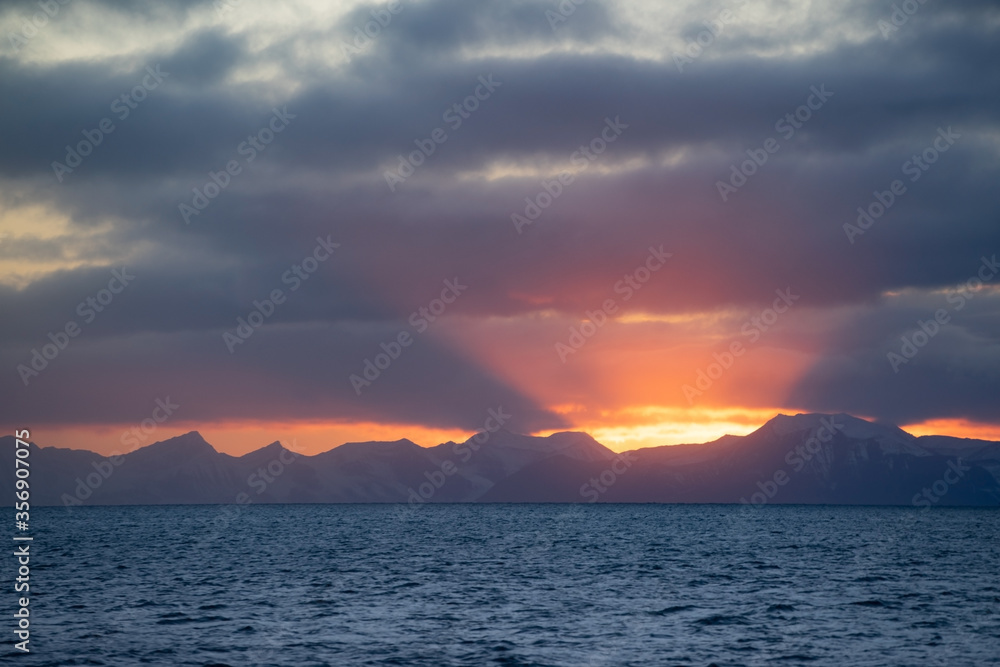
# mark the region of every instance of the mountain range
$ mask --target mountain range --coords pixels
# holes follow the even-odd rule
[[[583,432],[561,432],[542,438],[501,430],[479,434],[462,443],[449,442],[426,448],[409,441],[348,443],[314,456],[297,455],[276,442],[240,457],[218,452],[195,431],[110,458],[88,451],[30,445],[31,501],[33,505],[84,505],[276,503],[574,502],[813,504],[853,504],[939,506],[1000,506],[1000,442],[940,436],[916,437],[896,427],[869,422],[849,415],[798,414],[793,416],[779,415],[746,436],[726,436],[708,443],[652,447],[617,454]],[[14,470],[14,437],[0,437],[5,470]],[[0,477],[0,493],[9,507],[14,497],[14,473]]]

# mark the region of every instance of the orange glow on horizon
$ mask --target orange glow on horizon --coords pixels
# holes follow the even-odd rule
[[[775,408],[762,409],[736,408],[685,408],[661,406],[638,406],[615,411],[602,411],[599,419],[583,417],[572,430],[584,431],[609,448],[617,452],[650,447],[711,442],[725,435],[745,435],[757,429],[783,410]],[[559,411],[571,420],[574,412],[585,412],[581,406],[559,406]],[[557,431],[545,431],[538,435],[548,435]]]
[[[963,419],[935,419],[900,427],[905,431],[915,436],[934,435],[946,435],[955,437],[996,441],[1000,441],[1000,425],[974,422]]]
[[[219,452],[238,457],[279,440],[286,448],[308,455],[324,452],[348,442],[391,441],[406,438],[425,448],[451,441],[461,442],[472,436],[473,432],[460,429],[437,429],[415,424],[381,424],[369,422],[301,422],[230,422],[204,423],[168,422],[134,440],[123,441],[123,437],[138,425],[107,425],[71,424],[31,428],[31,440],[41,446],[89,450],[105,455],[123,453],[196,430]],[[583,431],[616,452],[647,447],[711,442],[725,435],[745,435],[755,430],[779,413],[794,414],[802,410],[783,408],[640,406],[595,412],[580,404],[553,405],[553,411],[561,414],[573,424],[566,428],[532,433],[543,437],[559,431]],[[937,435],[1000,441],[1000,425],[957,419],[938,419],[902,426],[904,430],[916,436]]]
[[[198,431],[217,451],[234,456],[240,456],[278,441],[286,448],[307,455],[322,453],[348,442],[391,441],[407,438],[424,447],[432,446],[452,440],[466,440],[472,433],[457,429],[436,429],[414,424],[379,424],[367,422],[349,423],[300,421],[296,422],[230,422],[208,423],[166,422],[147,434],[134,430],[138,424],[100,425],[67,425],[47,426],[31,429],[31,440],[41,446],[89,450],[105,455],[124,453],[192,431]],[[125,437],[130,434],[139,434],[133,438]]]

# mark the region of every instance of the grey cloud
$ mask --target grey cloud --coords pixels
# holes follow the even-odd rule
[[[514,416],[514,427],[529,430],[565,427],[566,422],[467,359],[435,341],[431,332],[418,336],[377,379],[358,396],[348,376],[364,372],[364,359],[372,359],[402,330],[415,331],[403,325],[376,327],[280,327],[259,329],[230,355],[219,332],[137,336],[126,339],[92,339],[84,332],[25,387],[15,372],[4,372],[0,389],[6,412],[27,423],[37,421],[72,423],[131,422],[148,411],[148,402],[165,394],[184,406],[184,420],[253,419],[334,419],[339,418],[479,429],[484,411],[501,405]],[[0,351],[0,366],[8,370],[28,360],[24,352]]]
[[[40,415],[41,398],[59,405],[96,369],[114,369],[117,386],[130,387],[126,362],[152,375],[166,373],[177,358],[192,377],[177,380],[196,395],[200,376],[227,370],[204,349],[309,250],[316,236],[330,234],[345,247],[280,313],[280,327],[265,327],[249,345],[275,350],[278,369],[252,354],[255,377],[289,378],[291,370],[304,373],[319,396],[334,396],[331,415],[354,410],[342,385],[330,390],[308,362],[324,349],[316,331],[339,331],[330,341],[358,359],[379,342],[375,337],[350,338],[344,326],[392,326],[428,299],[443,278],[458,275],[476,287],[462,300],[463,315],[515,315],[548,308],[576,315],[607,298],[615,281],[642,261],[648,245],[664,244],[675,259],[638,297],[644,310],[670,312],[765,304],[775,288],[793,287],[811,307],[876,303],[886,290],[948,286],[965,278],[979,256],[1000,251],[995,198],[998,85],[995,7],[989,3],[942,8],[927,3],[914,23],[894,39],[842,44],[806,57],[748,58],[749,39],[736,30],[718,41],[711,55],[679,74],[671,61],[656,63],[618,55],[551,53],[533,58],[458,58],[461,49],[486,44],[525,46],[628,37],[607,6],[589,1],[553,36],[543,13],[555,3],[470,3],[449,1],[408,4],[365,53],[340,72],[298,71],[291,43],[249,54],[244,37],[208,31],[184,35],[181,48],[151,55],[149,63],[89,62],[38,68],[0,60],[0,176],[71,217],[75,227],[115,224],[94,250],[131,257],[141,278],[89,331],[76,360],[52,371],[66,395],[50,387],[26,398],[9,389],[19,408]],[[951,357],[972,368],[995,369],[995,320],[989,312],[947,333],[908,372],[911,382],[867,375],[898,330],[897,313],[879,311],[867,326],[881,336],[857,343],[844,332],[829,354],[850,364],[819,364],[798,388],[813,408],[903,418],[930,407]],[[472,386],[475,401],[510,400],[537,424],[557,421],[442,343],[399,367],[400,385],[386,380],[361,411],[373,415],[399,401],[392,418],[456,422],[470,408],[455,387]],[[622,167],[631,159],[650,163],[611,174],[585,173],[520,237],[509,218],[543,187],[537,178],[456,181],[456,174],[500,162],[563,160],[598,133],[606,116],[618,116],[631,127],[597,164]],[[0,309],[11,314],[1,334],[0,353],[9,368],[105,281],[106,269],[81,269],[52,275],[22,290],[0,289]],[[280,103],[298,118],[188,226],[176,209],[236,152],[237,145],[266,122],[274,99],[249,85],[226,85],[227,75],[240,65],[270,59],[299,80],[297,93]],[[53,179],[50,162],[109,112],[108,102],[135,85],[145,66],[160,63],[172,75],[61,185]],[[470,94],[479,75],[494,73],[504,84],[396,193],[389,193],[380,170],[443,124],[442,110]],[[836,94],[728,203],[721,203],[714,184],[775,132],[774,121],[799,105],[819,83]],[[842,228],[900,173],[900,165],[950,125],[964,137],[853,245]],[[996,382],[983,370],[946,410],[989,417],[978,392]],[[66,251],[59,242],[7,241],[0,252],[45,260]],[[152,337],[137,346],[148,357],[111,358],[115,342],[143,332]],[[428,377],[440,377],[430,397],[462,408],[437,408],[394,392],[422,392]],[[853,4],[843,20],[868,21],[887,5],[866,11]],[[365,5],[337,25],[338,36],[369,15]],[[669,150],[685,150],[686,158],[671,167],[656,163]],[[245,405],[264,410],[267,389],[248,393]],[[302,414],[319,415],[318,403],[306,399]],[[856,382],[869,382],[872,389],[849,393]],[[224,414],[245,415],[235,402]]]

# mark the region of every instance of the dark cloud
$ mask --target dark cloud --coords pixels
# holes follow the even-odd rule
[[[450,59],[464,47],[480,47],[484,44],[502,46],[531,43],[546,43],[570,41],[590,42],[604,37],[625,36],[629,31],[617,19],[612,9],[605,3],[592,0],[579,4],[566,2],[567,10],[561,13],[557,4],[532,0],[489,0],[473,3],[456,0],[437,0],[433,2],[418,2],[400,0],[398,11],[371,42],[372,48],[363,50],[363,55],[381,57],[402,66],[415,58],[421,60]],[[386,2],[360,6],[347,14],[340,23],[343,40],[353,46],[356,35],[355,28],[365,29],[374,18],[373,13],[385,11]]]
[[[831,345],[822,358],[789,392],[789,401],[808,409],[820,411],[829,406],[899,424],[920,422],[930,418],[950,418],[997,423],[1000,419],[996,402],[1000,364],[1000,298],[997,294],[953,291],[951,301],[943,295],[906,308],[888,308],[865,312],[853,318],[834,337]],[[945,311],[948,320],[942,327],[933,319],[940,308]]]
[[[184,406],[184,420],[278,420],[282,419],[372,421],[415,423],[444,428],[479,429],[484,411],[501,406],[513,416],[513,427],[527,431],[566,427],[568,423],[436,339],[432,331],[421,334],[404,322],[377,326],[276,326],[261,328],[230,353],[220,331],[97,337],[87,327],[27,385],[5,372],[0,389],[6,412],[27,423],[119,423],[134,420],[155,398],[167,396]],[[365,378],[366,361],[386,365],[375,357],[383,353],[384,342],[397,357],[368,384],[353,385],[350,375]],[[0,354],[0,363],[5,369],[30,363],[30,350],[7,350]],[[397,350],[390,345],[405,330],[414,338],[409,346]],[[43,335],[32,347],[40,348],[50,340]]]
[[[995,195],[1000,52],[993,3],[924,6],[904,28],[884,40],[874,25],[893,3],[855,4],[841,10],[841,26],[872,31],[867,40],[836,42],[795,57],[781,52],[793,35],[760,36],[735,25],[681,73],[671,61],[583,46],[631,41],[637,33],[609,5],[587,1],[553,33],[545,13],[554,2],[409,2],[351,63],[327,71],[300,54],[321,46],[334,50],[382,4],[358,6],[328,30],[311,26],[260,49],[249,35],[216,25],[178,36],[177,45],[134,61],[119,57],[43,65],[0,59],[0,110],[6,122],[0,137],[0,185],[72,218],[72,229],[111,229],[85,242],[72,237],[6,241],[0,255],[50,261],[76,251],[128,265],[138,279],[28,394],[12,371],[3,391],[13,407],[37,418],[107,372],[109,392],[65,408],[57,419],[116,418],[114,403],[154,378],[173,377],[195,402],[215,391],[219,418],[254,415],[388,418],[454,426],[476,405],[507,400],[533,427],[559,420],[443,341],[429,338],[356,408],[347,392],[347,370],[378,350],[379,336],[433,297],[442,280],[457,276],[470,285],[460,313],[473,317],[526,315],[551,310],[577,315],[607,297],[616,281],[643,261],[650,244],[675,254],[666,271],[641,292],[641,307],[655,313],[767,305],[775,288],[792,287],[810,307],[867,307],[864,342],[845,330],[792,394],[814,408],[909,420],[920,412],[992,418],[981,392],[997,385],[996,320],[990,312],[950,330],[904,372],[885,376],[885,347],[909,325],[879,299],[887,290],[944,288],[965,279],[981,255],[1000,251]],[[52,274],[22,289],[0,288],[0,311],[10,314],[0,333],[0,356],[10,370],[106,282],[109,269],[81,268]],[[541,174],[599,135],[606,118],[620,118],[629,129],[521,235],[509,219],[542,190],[542,175],[485,180],[471,175],[506,163]],[[219,337],[314,247],[317,235],[342,243],[342,248],[232,361]],[[903,164],[950,126],[962,136],[866,233],[850,243],[843,226],[902,174]],[[170,75],[73,172],[57,183],[50,164],[112,112],[109,105],[158,65]],[[777,132],[775,122],[804,103],[816,85],[834,94],[725,204],[715,184]],[[449,137],[395,193],[389,191],[382,173],[440,126]],[[177,208],[234,158],[244,170],[188,225]],[[457,129],[449,129],[441,115],[491,74],[503,84]],[[296,117],[250,165],[237,153],[242,141],[266,126],[275,106]],[[247,82],[245,73],[273,66],[288,74],[284,81]],[[967,391],[947,377],[956,363],[969,370]],[[235,376],[248,379],[227,398],[223,387]],[[189,15],[189,4],[170,15],[174,21]],[[275,398],[278,386],[296,399]],[[815,27],[816,43],[831,38]]]

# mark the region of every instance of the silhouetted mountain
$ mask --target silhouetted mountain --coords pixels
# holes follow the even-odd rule
[[[893,426],[886,426],[843,415],[779,415],[748,436],[727,436],[706,444],[657,447],[632,451],[635,463],[610,485],[602,484],[598,467],[590,467],[591,478],[607,489],[600,492],[600,500],[611,502],[722,502],[876,504],[910,505],[926,487],[933,494],[916,503],[936,505],[1000,505],[998,478],[991,473],[1000,461],[997,450],[979,449],[981,458],[974,461],[940,453],[920,445],[921,440]],[[548,461],[524,469],[492,488],[484,499],[510,499],[507,487],[530,489],[542,478],[555,479],[558,473]],[[554,499],[550,491],[537,490],[549,499],[570,500],[568,492]],[[945,493],[933,493],[935,482],[939,491],[945,486]],[[571,475],[579,480],[581,471],[574,471]],[[585,491],[581,483],[576,499]]]
[[[502,431],[424,449],[411,441],[348,443],[314,456],[297,455],[276,442],[237,458],[218,452],[195,431],[110,459],[88,451],[31,446],[31,489],[33,505],[333,502],[633,502],[894,504],[899,505],[1000,505],[1000,443],[939,436],[915,437],[896,427],[873,423],[846,415],[801,414],[793,416],[779,415],[748,436],[726,436],[709,443],[656,447],[615,454],[585,433],[565,432],[542,438]],[[13,472],[14,438],[0,438],[5,469]],[[13,496],[13,474],[0,476],[0,490],[9,505]]]

